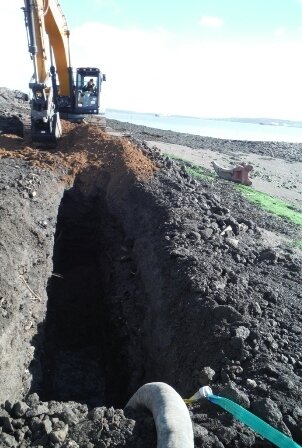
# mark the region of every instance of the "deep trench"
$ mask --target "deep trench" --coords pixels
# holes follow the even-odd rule
[[[129,336],[123,316],[123,301],[139,292],[140,296],[144,292],[138,276],[132,274],[136,271],[136,264],[131,255],[133,242],[127,238],[120,223],[108,211],[104,191],[85,196],[75,187],[66,191],[59,207],[53,255],[53,274],[49,280],[47,312],[43,332],[44,341],[41,358],[42,373],[39,388],[39,394],[42,400],[76,401],[96,406],[124,406],[129,396],[130,384],[132,389],[138,387],[142,379],[144,369],[139,347],[140,343],[136,341],[135,328],[131,330],[132,344],[137,346],[136,359],[129,359]],[[140,319],[138,306],[134,314]],[[135,365],[136,377],[133,376],[133,365]]]

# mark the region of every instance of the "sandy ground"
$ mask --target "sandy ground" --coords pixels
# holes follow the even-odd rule
[[[155,146],[163,153],[183,159],[210,170],[214,173],[212,165],[212,161],[216,161],[219,165],[229,168],[239,162],[244,162],[252,164],[254,168],[251,176],[253,183],[253,187],[257,190],[270,194],[292,204],[296,207],[302,210],[302,162],[291,162],[281,159],[249,153],[250,154],[234,152],[234,154],[223,154],[214,150],[204,149],[195,149],[187,146],[147,140],[147,144],[151,148]]]

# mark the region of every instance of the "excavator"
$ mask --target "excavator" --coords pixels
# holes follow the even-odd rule
[[[33,65],[34,72],[29,84],[30,92],[31,120],[30,118],[31,138],[33,142],[56,144],[62,135],[62,128],[60,118],[79,123],[88,117],[101,118],[100,112],[100,95],[102,82],[106,80],[106,76],[96,67],[84,67],[78,68],[74,71],[71,66],[70,49],[69,39],[70,35],[66,20],[59,2],[55,0],[24,0],[25,5],[23,8],[29,51]]]

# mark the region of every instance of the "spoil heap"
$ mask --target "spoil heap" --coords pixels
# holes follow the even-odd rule
[[[143,412],[124,415],[122,409],[130,397],[143,383],[160,380],[171,385],[184,397],[190,396],[202,385],[209,384],[215,392],[233,399],[301,443],[302,400],[299,395],[302,378],[301,336],[302,332],[301,293],[301,255],[288,245],[279,244],[281,234],[292,235],[298,232],[297,228],[250,205],[226,182],[196,181],[187,174],[185,167],[162,156],[156,149],[149,150],[142,142],[112,137],[87,125],[74,126],[66,123],[64,137],[56,151],[40,151],[24,144],[21,138],[7,134],[0,136],[0,224],[1,234],[0,295],[1,359],[0,382],[0,446],[89,447],[156,447],[156,437],[151,417]],[[201,402],[191,408],[196,447],[270,447],[251,431],[211,404]]]
[[[0,87],[0,133],[11,132],[22,137],[23,133],[23,122],[28,118],[29,112],[29,105],[27,101],[27,95],[17,90],[12,91],[4,87]]]

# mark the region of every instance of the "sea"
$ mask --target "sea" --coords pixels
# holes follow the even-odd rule
[[[119,121],[137,125],[142,125],[153,128],[209,137],[234,140],[253,141],[268,141],[285,142],[302,143],[302,122],[297,122],[286,120],[279,120],[264,118],[254,119],[238,118],[220,119],[202,118],[181,116],[165,115],[150,113],[142,113],[127,111],[122,111],[111,109],[107,109],[105,114],[108,119],[114,119]]]

